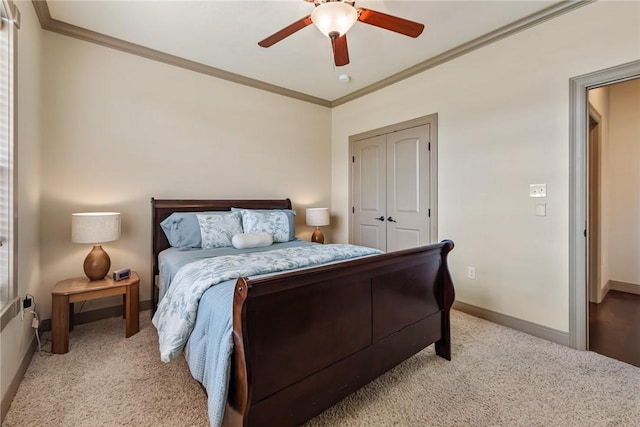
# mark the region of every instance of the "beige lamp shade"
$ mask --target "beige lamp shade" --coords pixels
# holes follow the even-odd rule
[[[328,208],[307,208],[306,211],[306,221],[307,225],[315,226],[316,227],[311,237],[311,241],[317,243],[324,243],[324,236],[322,232],[319,227],[321,226],[325,226],[330,224],[330,216]]]
[[[95,245],[85,259],[83,267],[85,273],[90,280],[102,280],[107,274],[111,265],[109,256],[102,248],[100,243],[108,242],[118,240],[120,237],[121,226],[119,213],[107,212],[95,212],[91,213],[72,213],[71,241],[75,243],[83,243]]]
[[[307,225],[314,226],[325,226],[330,224],[330,216],[328,208],[307,208],[306,211],[306,221]]]
[[[108,242],[118,240],[120,236],[121,227],[120,222],[120,213],[108,212],[94,212],[90,213],[76,213],[72,214],[71,240],[75,243],[84,243],[95,244]]]

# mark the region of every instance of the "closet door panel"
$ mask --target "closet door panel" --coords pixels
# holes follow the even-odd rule
[[[399,250],[430,243],[429,202],[430,156],[429,149],[429,124],[413,128],[387,134],[387,251]]]
[[[355,244],[386,250],[387,245],[386,214],[387,197],[386,192],[386,139],[384,135],[359,141],[354,144],[352,171],[353,182],[353,225],[354,229],[353,238]]]

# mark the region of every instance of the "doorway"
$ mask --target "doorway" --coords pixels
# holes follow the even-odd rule
[[[583,350],[588,349],[588,332],[589,276],[591,272],[588,261],[589,252],[587,234],[589,225],[588,204],[589,187],[588,182],[589,125],[588,90],[634,79],[640,78],[640,61],[634,61],[629,63],[570,79],[570,228],[570,237],[569,306],[569,342],[572,347]]]
[[[638,166],[640,162],[640,78],[593,88],[588,91],[589,110],[588,133],[588,191],[587,258],[589,298],[587,349],[640,367],[640,270],[637,265],[640,255],[640,174]]]
[[[588,90],[637,78],[640,78],[640,60],[572,78],[569,87],[570,124],[569,129],[569,230],[569,346],[581,350],[588,350],[588,305],[589,299],[587,265],[588,254],[587,239],[588,214],[587,207],[588,184],[587,180],[588,148]]]

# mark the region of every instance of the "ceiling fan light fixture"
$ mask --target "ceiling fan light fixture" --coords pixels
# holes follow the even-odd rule
[[[329,2],[318,4],[311,14],[311,19],[313,22],[324,35],[330,38],[338,38],[344,35],[358,19],[358,13],[354,7],[341,1],[329,1]]]

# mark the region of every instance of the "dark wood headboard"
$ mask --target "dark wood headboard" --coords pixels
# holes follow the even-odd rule
[[[156,277],[158,273],[158,254],[163,250],[169,248],[169,243],[160,225],[161,222],[174,212],[230,211],[232,207],[251,209],[291,209],[292,207],[290,199],[262,200],[193,200],[159,199],[151,198],[152,216],[152,272],[151,276],[152,282],[152,315],[157,305],[158,292],[156,286]]]

